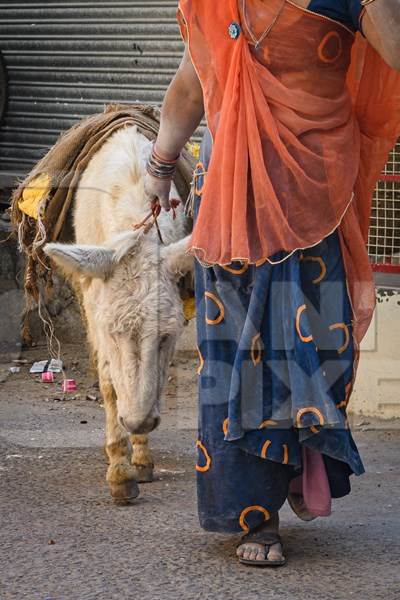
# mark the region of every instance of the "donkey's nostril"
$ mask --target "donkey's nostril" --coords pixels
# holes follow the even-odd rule
[[[144,418],[132,418],[128,415],[127,417],[123,417],[119,416],[118,419],[120,424],[128,433],[133,434],[144,434],[149,433],[155,429],[159,424],[161,420],[159,416],[153,417],[148,416]]]

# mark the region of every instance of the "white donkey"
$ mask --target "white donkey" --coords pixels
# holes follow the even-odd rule
[[[151,143],[132,126],[115,132],[91,160],[82,177],[75,198],[74,225],[76,244],[50,243],[44,250],[71,280],[82,301],[89,341],[97,364],[101,392],[106,409],[106,449],[109,460],[107,479],[112,495],[117,502],[128,502],[139,494],[137,482],[151,481],[154,467],[146,436],[160,423],[160,398],[175,345],[184,325],[184,314],[177,283],[179,279],[193,268],[193,261],[186,253],[188,226],[182,208],[178,208],[176,221],[165,211],[158,217],[164,245],[160,241],[154,226],[150,232],[134,231],[132,225],[141,221],[149,211],[144,192],[145,164],[151,149]],[[171,195],[180,198],[174,186]]]

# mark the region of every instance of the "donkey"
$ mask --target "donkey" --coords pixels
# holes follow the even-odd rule
[[[116,131],[93,157],[82,175],[74,202],[74,244],[48,243],[44,251],[71,281],[82,302],[89,343],[97,364],[101,394],[104,400],[106,416],[106,451],[109,461],[107,480],[112,497],[119,503],[128,503],[139,494],[138,482],[152,481],[154,467],[147,436],[160,423],[160,398],[176,343],[185,321],[178,285],[179,280],[193,269],[193,259],[187,255],[186,250],[190,226],[182,208],[178,207],[175,220],[163,210],[158,221],[163,241],[162,245],[155,227],[145,234],[143,230],[134,230],[133,224],[141,222],[149,211],[144,191],[145,165],[151,150],[151,143],[132,126]],[[174,185],[170,195],[180,199]]]

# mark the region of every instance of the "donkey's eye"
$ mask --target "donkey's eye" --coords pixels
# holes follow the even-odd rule
[[[168,342],[169,338],[169,336],[167,335],[165,335],[160,338],[160,347],[164,345]]]

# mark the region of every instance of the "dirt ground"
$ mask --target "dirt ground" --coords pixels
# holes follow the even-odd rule
[[[28,363],[18,374],[8,374],[8,367],[0,371],[0,561],[0,600],[112,600],[117,599],[172,600],[297,600],[400,599],[399,557],[400,545],[399,468],[400,434],[398,430],[376,430],[363,423],[356,436],[368,473],[353,480],[353,494],[334,503],[334,516],[307,524],[299,522],[286,506],[282,512],[283,532],[288,565],[280,570],[257,570],[238,565],[234,555],[237,538],[206,533],[198,527],[195,496],[196,384],[195,360],[191,354],[182,352],[176,357],[165,398],[162,425],[151,437],[156,461],[156,481],[142,486],[140,498],[130,507],[115,506],[109,496],[105,480],[106,463],[103,451],[103,409],[93,377],[87,375],[88,363],[84,346],[80,344],[63,348],[69,375],[78,381],[78,392],[64,399],[55,386],[41,383],[38,377],[28,374],[28,366],[36,359],[47,358],[46,349],[42,345],[23,354]]]

